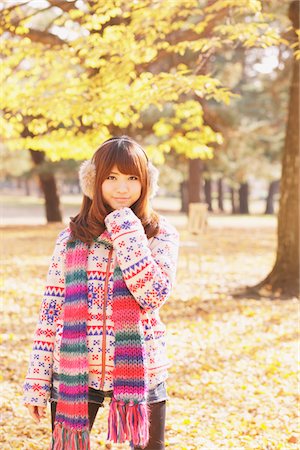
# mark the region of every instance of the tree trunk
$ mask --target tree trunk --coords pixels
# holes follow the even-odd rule
[[[224,179],[220,178],[218,180],[218,206],[219,210],[223,212],[224,211],[223,196],[223,180]]]
[[[236,190],[232,187],[230,187],[231,201],[231,212],[232,214],[236,214],[238,211],[236,199]]]
[[[213,211],[212,204],[212,181],[209,179],[205,179],[204,184],[205,201],[208,205],[208,211]]]
[[[41,189],[44,195],[45,201],[45,206],[47,222],[62,222],[62,216],[60,208],[60,200],[57,191],[56,182],[53,174],[49,173],[42,173],[42,172],[38,174]],[[38,166],[42,164],[45,160],[45,153],[41,151],[36,151],[30,150],[31,157],[35,165]]]
[[[274,195],[278,192],[279,188],[279,180],[274,180],[276,181],[272,181],[269,185],[268,193],[266,201],[266,205],[265,214],[274,214]]]
[[[248,203],[249,193],[249,186],[247,182],[240,184],[239,193],[239,210],[240,214],[249,214],[249,207]]]
[[[30,182],[29,178],[26,177],[24,180],[25,195],[28,196],[30,196],[31,192],[30,191]]]
[[[274,293],[282,298],[293,296],[299,296],[299,131],[298,127],[299,121],[299,69],[300,61],[294,58],[289,100],[287,126],[282,161],[282,173],[280,185],[280,196],[277,237],[278,238],[276,259],[275,264],[270,274],[263,281],[253,288],[259,293],[266,291],[272,293]],[[289,17],[292,22],[294,30],[299,29],[299,21],[300,3],[297,1],[291,1],[289,8]],[[296,43],[296,32],[294,38]],[[260,290],[264,287],[264,291]]]
[[[195,202],[201,202],[203,198],[202,188],[203,170],[203,163],[201,159],[189,159],[189,167],[188,190],[188,203]]]
[[[188,213],[188,184],[186,180],[180,184],[181,202],[181,212]]]

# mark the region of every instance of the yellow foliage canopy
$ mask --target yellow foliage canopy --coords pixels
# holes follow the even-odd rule
[[[39,2],[29,2],[4,8],[1,21],[3,65],[0,77],[6,93],[1,99],[1,107],[4,113],[0,119],[1,135],[9,149],[22,149],[44,150],[52,161],[71,157],[80,159],[91,155],[102,140],[117,132],[122,133],[140,134],[145,146],[156,161],[163,160],[163,154],[171,148],[192,158],[212,158],[211,144],[221,143],[221,136],[203,124],[200,100],[205,98],[228,103],[232,94],[206,70],[206,58],[234,42],[240,42],[246,46],[269,46],[279,41],[279,37],[262,15],[260,0],[217,0],[200,9],[198,0],[146,0],[137,2],[120,0],[85,2],[60,2],[48,0],[48,7]],[[150,107],[157,112],[147,124],[143,117]]]

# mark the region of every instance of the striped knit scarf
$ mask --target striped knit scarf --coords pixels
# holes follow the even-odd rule
[[[71,240],[67,243],[64,311],[64,322],[60,354],[60,374],[59,397],[57,406],[55,424],[50,449],[55,450],[90,450],[88,407],[88,374],[89,370],[88,361],[87,335],[88,297],[87,274],[88,245],[78,240]],[[114,369],[113,376],[113,394],[108,417],[108,440],[117,443],[122,443],[129,439],[135,446],[145,447],[149,439],[149,428],[148,409],[146,401],[147,393],[147,380],[145,362],[145,350],[141,319],[141,309],[128,289],[123,278],[121,269],[117,265],[113,274],[113,290],[112,319],[114,323],[115,339]],[[107,246],[113,246],[107,232],[101,236],[101,243]]]

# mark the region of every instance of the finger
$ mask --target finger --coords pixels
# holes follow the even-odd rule
[[[44,418],[46,414],[46,407],[40,406],[37,407],[38,413],[39,418]]]
[[[39,419],[37,410],[36,408],[38,407],[31,405],[26,405],[32,418],[33,418],[36,423],[39,423],[40,419]]]

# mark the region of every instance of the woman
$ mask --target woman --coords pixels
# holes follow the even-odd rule
[[[58,235],[49,271],[24,389],[24,403],[37,423],[44,416],[48,398],[51,403],[52,429],[52,449],[89,449],[89,437],[97,412],[106,397],[111,397],[108,421],[108,440],[115,442],[129,441],[132,449],[164,450],[165,415],[167,395],[166,388],[168,361],[166,356],[165,327],[159,318],[159,309],[169,296],[175,275],[178,250],[178,233],[167,221],[152,210],[150,200],[157,186],[157,171],[149,161],[142,147],[126,135],[107,140],[97,150],[91,160],[84,162],[80,169],[79,178],[84,195],[81,210],[71,221],[69,227]]]

